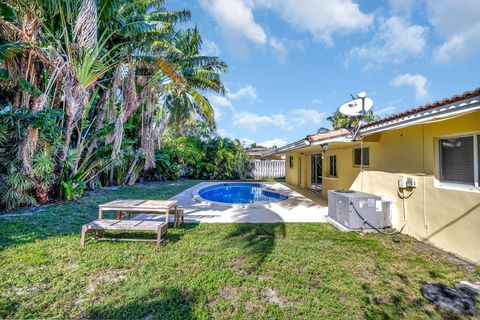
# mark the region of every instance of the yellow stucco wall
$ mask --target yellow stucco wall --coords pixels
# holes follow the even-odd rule
[[[440,186],[437,177],[437,146],[439,137],[463,134],[480,133],[480,111],[466,115],[448,120],[387,131],[364,138],[363,145],[370,147],[370,165],[361,172],[359,168],[353,166],[353,148],[360,143],[330,144],[323,158],[323,197],[327,198],[328,190],[341,189],[351,189],[385,196],[393,201],[394,225],[398,228],[403,222],[403,200],[397,195],[399,176],[412,176],[416,178],[418,185],[413,194],[406,202],[408,222],[403,232],[425,241],[456,254],[475,263],[480,264],[480,207],[480,190],[453,189],[445,186]],[[333,154],[337,155],[337,178],[328,178],[328,157]],[[306,163],[308,169],[303,180],[309,182],[310,159]],[[297,185],[290,175],[294,173],[287,170],[287,182]],[[295,169],[294,176],[298,175],[298,168]]]

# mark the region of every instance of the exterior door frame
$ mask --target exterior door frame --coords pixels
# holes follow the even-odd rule
[[[310,189],[315,192],[322,192],[323,178],[323,161],[321,152],[316,154],[310,154],[311,160],[310,159],[311,173],[311,185]]]
[[[299,154],[298,159],[298,181],[297,185],[301,187],[302,185],[302,156],[303,155]]]

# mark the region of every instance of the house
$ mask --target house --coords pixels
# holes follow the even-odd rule
[[[286,183],[310,190],[318,196],[327,199],[329,190],[348,189],[380,195],[391,200],[393,205],[393,225],[399,229],[404,220],[404,209],[407,216],[407,222],[403,232],[478,264],[480,263],[480,211],[480,88],[362,125],[356,137],[352,130],[343,129],[312,135],[277,149],[274,154],[286,155]],[[417,187],[405,189],[398,187],[408,177]],[[408,199],[402,200],[402,192],[407,192]]]
[[[286,158],[282,155],[271,154],[277,149],[273,148],[270,148],[256,147],[254,148],[250,148],[245,150],[248,155],[249,155],[251,159],[262,160],[283,160]]]

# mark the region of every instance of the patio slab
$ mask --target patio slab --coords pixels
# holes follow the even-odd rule
[[[185,216],[185,223],[267,223],[290,222],[327,222],[327,215],[328,207],[319,200],[313,201],[284,184],[280,183],[268,183],[269,189],[288,195],[288,199],[283,201],[270,203],[260,208],[243,208],[240,206],[229,207],[213,205],[206,202],[198,202],[193,198],[193,194],[197,193],[202,188],[223,182],[202,182],[186,190],[171,198],[178,201],[178,206],[184,208]],[[136,219],[147,220],[164,219],[164,216],[140,215],[134,218]],[[173,215],[169,218],[173,223]]]

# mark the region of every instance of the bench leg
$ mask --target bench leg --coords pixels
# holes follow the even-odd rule
[[[161,243],[164,241],[167,234],[168,226],[168,224],[164,225],[162,225],[157,227],[157,239],[156,244],[157,248],[159,248]]]
[[[180,209],[179,209],[175,215],[174,220],[174,227],[177,228],[178,228],[183,224],[184,220],[184,211]]]
[[[81,234],[81,238],[80,242],[82,249],[85,245],[85,242],[86,234],[88,231],[88,227],[86,226],[82,226]]]

